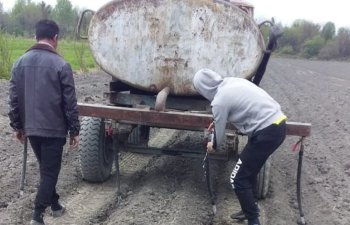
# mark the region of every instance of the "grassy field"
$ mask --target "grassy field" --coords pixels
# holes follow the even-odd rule
[[[75,72],[88,71],[86,70],[95,69],[96,65],[89,49],[88,43],[87,41],[77,42],[73,41],[59,40],[58,46],[58,50],[59,54],[63,56],[67,62],[69,62]],[[34,39],[30,39],[18,38],[11,37],[8,39],[11,57],[11,61],[14,62],[20,56],[36,42]]]

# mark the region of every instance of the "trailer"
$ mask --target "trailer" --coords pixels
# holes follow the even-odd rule
[[[264,24],[256,24],[253,17],[253,6],[240,1],[234,2],[219,0],[141,0],[137,1],[123,0],[116,0],[108,3],[95,12],[87,10],[82,13],[76,32],[80,38],[88,39],[92,53],[98,65],[112,77],[108,91],[104,96],[109,99],[109,105],[86,104],[78,103],[79,112],[82,117],[79,149],[81,170],[83,179],[92,182],[102,182],[110,177],[113,165],[115,163],[118,191],[120,191],[119,152],[124,151],[146,154],[168,155],[199,158],[204,161],[207,184],[212,202],[216,202],[211,177],[211,164],[221,160],[237,160],[239,152],[239,142],[241,135],[232,125],[227,124],[225,143],[215,153],[207,155],[205,146],[195,149],[154,148],[147,145],[151,128],[165,128],[203,132],[204,138],[208,136],[207,127],[212,121],[210,103],[199,95],[192,86],[192,80],[195,72],[202,68],[210,68],[225,77],[230,76],[242,77],[252,81],[258,85],[264,73],[270,56],[282,31],[273,21],[263,22],[270,25],[271,31],[266,47],[260,28]],[[258,179],[258,194],[261,199],[268,193],[270,161],[268,161],[261,170]],[[310,135],[311,125],[306,123],[287,122],[287,134],[305,137]],[[87,37],[81,37],[81,27],[85,15],[93,13]]]

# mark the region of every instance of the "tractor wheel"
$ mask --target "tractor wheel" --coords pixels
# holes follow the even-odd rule
[[[266,161],[264,165],[261,169],[258,175],[257,180],[257,188],[256,192],[257,196],[255,196],[259,199],[263,199],[266,198],[269,189],[270,177],[271,160],[271,157],[269,157],[267,161]]]
[[[109,178],[114,160],[113,141],[112,137],[106,135],[104,120],[100,118],[90,117],[83,117],[81,124],[80,140],[79,149],[80,163],[82,175],[83,179],[90,182],[102,182]]]

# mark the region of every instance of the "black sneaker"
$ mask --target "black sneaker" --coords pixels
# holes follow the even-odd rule
[[[233,219],[237,220],[242,221],[247,219],[245,215],[242,210],[238,212],[231,215],[230,217]]]

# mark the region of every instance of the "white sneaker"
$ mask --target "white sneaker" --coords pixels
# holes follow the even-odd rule
[[[31,220],[30,223],[30,225],[44,225],[46,224],[33,220]]]
[[[65,210],[65,206],[61,205],[61,209],[57,210],[52,210],[51,215],[54,217],[60,217],[64,214],[66,209]]]

